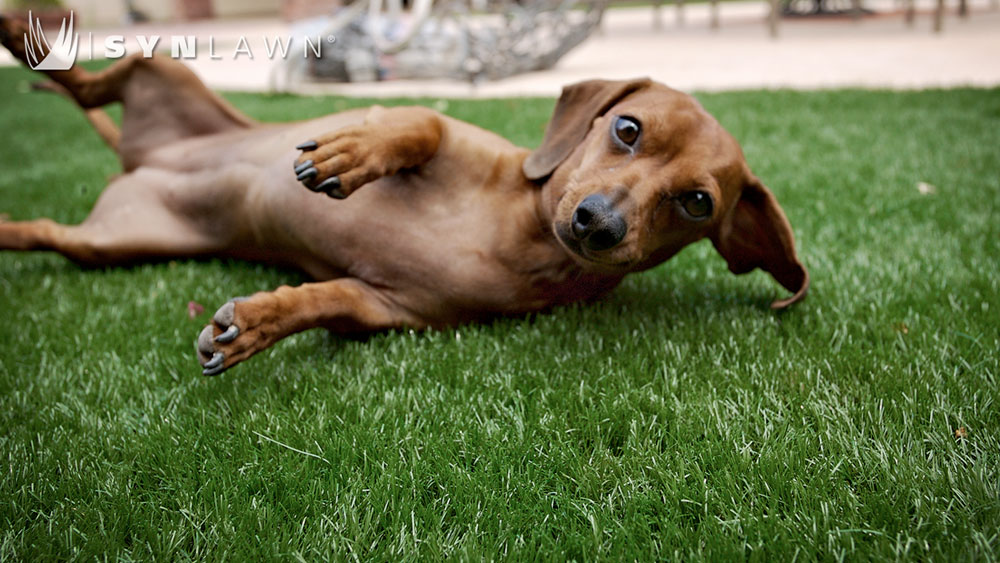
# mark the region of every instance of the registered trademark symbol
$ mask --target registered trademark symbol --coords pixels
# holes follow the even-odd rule
[[[336,42],[336,36],[334,35],[330,35],[327,37],[327,41],[332,44]]]

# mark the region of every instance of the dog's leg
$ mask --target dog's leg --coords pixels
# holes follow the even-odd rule
[[[161,171],[143,169],[130,175],[119,177],[106,188],[87,217],[81,224],[73,226],[59,224],[49,219],[0,223],[0,250],[55,251],[84,266],[104,266],[167,258],[193,257],[222,252],[232,247],[233,237],[241,236],[240,227],[231,216],[215,213],[217,198],[227,199],[228,194],[200,192],[201,198],[179,198],[174,177]]]
[[[437,151],[442,138],[444,127],[439,114],[426,108],[410,107],[385,109],[377,106],[369,111],[364,124],[345,128],[303,143],[298,148],[303,151],[294,164],[297,177],[306,187],[338,199],[346,197],[361,186],[381,177],[392,175],[404,169],[418,167],[432,158]]]
[[[283,286],[274,291],[257,293],[250,297],[233,299],[225,304],[215,313],[212,324],[206,326],[198,338],[197,351],[204,375],[216,375],[292,334],[316,327],[323,327],[338,333],[367,332],[403,326],[422,326],[417,319],[387,298],[384,293],[355,278],[342,278],[318,283],[309,283],[296,287]]]
[[[143,261],[181,257],[195,257],[218,251],[220,247],[216,240],[195,229],[188,223],[161,210],[154,212],[145,208],[138,218],[117,223],[85,222],[79,225],[63,225],[48,219],[0,223],[0,250],[43,251],[55,251],[82,266],[94,267],[129,264]]]
[[[159,57],[147,58],[135,53],[96,73],[89,72],[76,65],[67,70],[44,70],[45,74],[84,109],[96,108],[114,102],[122,102],[124,107],[122,131],[119,151],[126,172],[136,168],[149,150],[176,140],[252,126],[253,122],[211,91],[184,64],[169,58]],[[0,42],[17,58],[27,64],[24,38],[29,25],[19,18],[0,18]]]

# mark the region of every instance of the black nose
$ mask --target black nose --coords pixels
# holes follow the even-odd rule
[[[575,211],[572,220],[572,229],[575,236],[587,248],[597,251],[609,249],[621,242],[627,232],[627,225],[624,219],[612,206],[609,200],[599,193],[587,197],[583,200]]]

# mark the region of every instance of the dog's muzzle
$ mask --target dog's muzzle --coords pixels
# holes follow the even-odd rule
[[[611,203],[604,195],[595,194],[587,197],[582,201],[573,214],[571,226],[573,234],[582,246],[592,251],[600,251],[609,249],[615,246],[623,240],[627,231],[627,223],[620,213],[614,209]]]

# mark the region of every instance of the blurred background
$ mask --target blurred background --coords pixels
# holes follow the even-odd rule
[[[649,76],[681,89],[707,91],[762,88],[816,89],[834,87],[909,88],[1000,85],[1000,11],[997,0],[762,0],[650,2],[593,0],[406,0],[173,0],[5,0],[4,11],[24,14],[31,10],[55,36],[62,20],[72,11],[81,40],[79,58],[102,57],[108,36],[122,35],[129,53],[141,51],[136,37],[160,37],[157,49],[169,54],[173,36],[195,36],[198,50],[187,62],[212,88],[241,91],[279,91],[375,96],[428,96],[487,97],[521,95],[556,95],[563,84],[585,79]],[[15,64],[3,51],[0,64]]]

